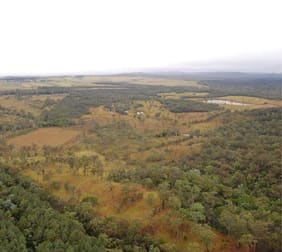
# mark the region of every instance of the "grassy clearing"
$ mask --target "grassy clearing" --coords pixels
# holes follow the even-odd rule
[[[14,96],[0,96],[0,106],[4,108],[11,109],[13,109],[17,111],[23,111],[28,113],[28,112],[36,116],[40,114],[41,110],[34,104],[33,103],[30,99],[26,98],[17,98]]]
[[[50,95],[35,95],[31,96],[30,100],[31,99],[33,101],[41,101],[43,102],[47,100],[48,99],[55,100],[53,101],[58,101],[62,99],[67,95],[64,94],[54,94]]]
[[[14,81],[0,80],[0,91],[8,91],[17,89],[21,88],[25,89],[29,89],[31,88],[25,87],[23,86],[21,82]]]
[[[64,95],[41,95],[27,96],[17,97],[13,95],[6,95],[4,96],[0,96],[0,106],[6,109],[10,109],[14,110],[18,112],[24,111],[26,113],[30,113],[34,116],[39,116],[45,107],[47,110],[53,103],[62,99],[66,96]],[[45,103],[48,99],[51,103],[50,105]]]
[[[176,128],[183,134],[187,133],[191,131],[191,125],[208,119],[208,117],[214,114],[216,114],[219,112],[199,112],[177,113],[173,113],[168,110],[162,106],[159,102],[155,101],[137,101],[135,107],[129,110],[126,115],[122,115],[106,109],[102,107],[95,108],[91,108],[89,114],[82,117],[86,123],[91,124],[96,123],[100,125],[105,125],[111,123],[115,123],[119,121],[124,121],[130,124],[134,128],[140,132],[143,133],[148,130],[155,134],[162,131],[167,130],[172,130]],[[137,113],[142,111],[145,115],[138,116]]]
[[[65,144],[70,141],[72,140],[80,134],[80,131],[71,129],[61,128],[43,128],[28,133],[24,135],[17,136],[13,138],[8,139],[8,143],[11,144],[15,145],[16,147],[29,146],[36,145],[40,147],[45,146],[43,145],[54,146],[59,146]]]

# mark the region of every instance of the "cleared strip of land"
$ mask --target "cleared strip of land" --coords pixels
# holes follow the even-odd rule
[[[37,146],[41,147],[45,145],[52,146],[59,146],[65,144],[73,139],[80,134],[80,131],[72,129],[60,128],[52,127],[54,128],[44,128],[33,131],[26,134],[11,138],[8,141],[9,144],[13,144],[18,147],[27,146],[37,145]]]

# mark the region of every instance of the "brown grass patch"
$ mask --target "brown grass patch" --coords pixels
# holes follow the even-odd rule
[[[172,130],[177,128],[182,133],[186,133],[190,131],[191,124],[199,122],[207,119],[211,114],[207,112],[198,112],[176,113],[171,112],[162,106],[159,102],[155,101],[138,101],[137,104],[142,104],[142,107],[137,108],[133,108],[129,111],[127,115],[122,115],[108,110],[102,107],[92,108],[89,110],[90,114],[84,116],[85,122],[88,121],[91,126],[93,121],[97,123],[101,126],[119,121],[124,121],[130,124],[134,128],[140,132],[144,132],[146,130],[151,130],[155,132],[160,132],[164,130]],[[140,117],[135,116],[138,110],[144,112],[144,116]]]
[[[12,109],[19,111],[29,112],[35,116],[40,114],[40,109],[39,109],[32,105],[32,101],[27,98],[22,98],[18,99],[14,96],[6,95],[8,96],[0,96],[0,103],[1,107],[5,108]]]
[[[31,98],[32,101],[44,101],[48,99],[55,100],[53,101],[58,101],[62,99],[67,95],[65,94],[54,94],[50,95],[33,95]]]
[[[45,146],[43,145],[54,146],[59,146],[67,143],[72,140],[80,134],[80,131],[72,129],[61,128],[57,128],[53,127],[54,128],[44,128],[40,129],[27,133],[27,134],[8,139],[8,143],[14,145],[18,147],[36,145],[40,147]]]

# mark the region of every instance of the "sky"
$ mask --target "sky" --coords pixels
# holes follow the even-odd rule
[[[282,34],[281,30],[282,18],[281,12],[282,1],[278,0],[132,0],[6,0],[0,0],[0,75],[48,74],[63,73],[82,73],[130,69],[166,67],[181,65],[188,65],[192,62],[201,62],[222,59],[226,60],[241,57],[258,56],[262,58],[266,55],[273,55],[273,62],[282,58]]]

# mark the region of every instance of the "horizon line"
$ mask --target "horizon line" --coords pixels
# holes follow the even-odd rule
[[[17,78],[24,77],[26,78],[31,77],[35,78],[36,77],[63,77],[74,76],[72,77],[79,76],[103,76],[116,75],[139,74],[167,74],[171,73],[178,74],[176,73],[183,74],[190,74],[213,73],[226,73],[257,74],[268,74],[281,75],[282,78],[282,71],[280,72],[275,71],[271,72],[267,71],[266,72],[256,71],[219,71],[221,70],[215,71],[194,71],[176,70],[170,69],[171,70],[158,69],[160,70],[155,69],[157,70],[133,71],[108,71],[86,72],[69,72],[47,73],[30,73],[22,74],[18,73],[8,74],[0,74],[0,79],[11,78]]]

